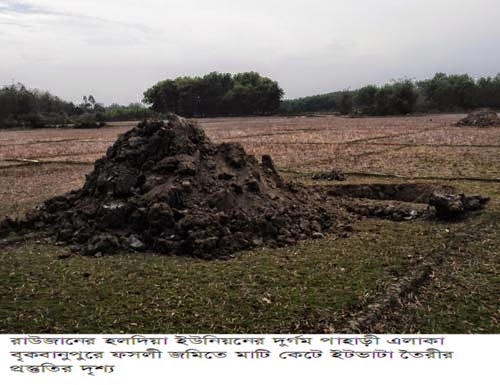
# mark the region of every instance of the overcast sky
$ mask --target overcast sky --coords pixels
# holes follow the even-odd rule
[[[410,78],[423,79],[432,76],[435,72],[468,73],[474,76],[493,75],[500,72],[500,0],[203,0],[50,0],[22,1],[0,0],[0,86],[20,81],[30,88],[45,89],[65,99],[79,102],[84,94],[93,94],[97,100],[106,104],[114,102],[125,104],[141,100],[143,91],[161,79],[204,74],[213,71],[232,73],[253,70],[277,80],[286,93],[286,97],[297,97],[350,88],[354,89],[370,83],[381,84],[393,79]]]

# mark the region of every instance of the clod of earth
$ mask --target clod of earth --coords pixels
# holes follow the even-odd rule
[[[457,126],[464,126],[483,127],[500,126],[500,119],[494,111],[486,109],[476,111],[472,112],[458,122],[457,121]]]
[[[333,169],[335,170],[314,173],[311,178],[314,180],[320,180],[339,181],[345,181],[346,179],[345,175],[341,172],[341,171]]]
[[[123,251],[153,251],[166,254],[190,255],[208,259],[229,255],[237,251],[259,246],[285,246],[307,238],[321,238],[328,233],[337,232],[343,235],[352,230],[351,223],[360,216],[375,216],[395,220],[411,219],[424,216],[410,208],[380,203],[384,199],[426,203],[435,187],[431,185],[371,185],[320,186],[306,187],[295,183],[285,182],[277,172],[270,156],[264,155],[260,164],[255,157],[246,154],[242,146],[237,143],[213,144],[196,124],[172,114],[166,122],[144,122],[120,136],[108,150],[105,157],[96,161],[94,169],[81,189],[49,200],[27,214],[25,219],[16,221],[9,219],[0,222],[0,235],[12,232],[45,232],[62,242],[71,246],[71,251],[97,256]],[[481,197],[464,197],[462,204],[464,210],[475,208],[474,199],[483,202]],[[374,206],[362,200],[376,199],[380,202]],[[441,215],[442,210],[436,207],[437,214]],[[449,192],[440,188],[441,193]]]
[[[429,200],[429,205],[435,209],[436,213],[436,217],[446,219],[451,219],[459,217],[468,211],[482,210],[489,200],[489,198],[477,195],[471,196],[466,196],[463,194],[453,195],[455,194],[449,194],[433,193]]]

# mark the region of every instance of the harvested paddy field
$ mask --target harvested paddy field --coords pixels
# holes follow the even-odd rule
[[[468,194],[480,194],[492,198],[486,209],[468,216],[459,221],[417,220],[397,222],[381,219],[368,219],[354,223],[351,232],[334,233],[318,239],[303,240],[294,245],[278,248],[259,247],[236,253],[225,260],[206,261],[180,256],[168,256],[149,253],[124,253],[96,258],[68,252],[68,248],[42,239],[8,238],[1,240],[0,261],[1,296],[0,331],[31,333],[159,332],[174,333],[350,332],[495,333],[500,330],[498,294],[500,287],[497,270],[500,245],[500,128],[454,127],[462,115],[426,115],[394,118],[349,118],[332,116],[202,119],[198,121],[213,143],[240,142],[248,153],[256,156],[271,155],[277,169],[286,180],[308,185],[430,183],[445,184]],[[102,157],[118,136],[133,127],[133,122],[92,130],[61,129],[0,132],[0,215],[20,217],[32,207],[51,197],[82,187],[94,161]],[[348,181],[313,181],[310,176],[319,171],[329,171],[334,168],[342,170]]]

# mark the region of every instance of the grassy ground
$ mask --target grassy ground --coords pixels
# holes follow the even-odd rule
[[[337,239],[333,236],[321,240],[307,241],[290,248],[256,250],[239,254],[230,260],[206,261],[150,254],[135,254],[93,258],[74,255],[66,259],[65,249],[43,242],[30,241],[5,247],[0,252],[0,299],[0,331],[31,333],[161,332],[174,333],[220,333],[323,332],[356,331],[450,333],[495,333],[499,331],[498,295],[500,287],[497,271],[500,246],[500,214],[498,186],[463,183],[459,187],[466,191],[482,191],[495,198],[486,211],[455,223],[433,221],[395,222],[380,220],[368,220],[358,223],[351,237]],[[381,307],[378,313],[372,310],[385,301],[393,286],[421,273],[425,277],[407,292],[396,293],[397,300]],[[369,322],[356,322],[367,314],[372,314]]]

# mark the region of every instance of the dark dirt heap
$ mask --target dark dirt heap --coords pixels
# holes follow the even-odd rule
[[[457,121],[457,126],[466,126],[481,127],[500,126],[500,119],[497,114],[493,111],[488,109],[484,109],[472,112],[458,122]]]
[[[261,164],[238,144],[213,144],[195,124],[173,115],[167,122],[146,122],[120,136],[114,145],[107,150],[106,156],[96,162],[94,171],[89,175],[82,189],[49,200],[32,212],[21,222],[5,221],[0,226],[0,230],[37,229],[57,237],[58,241],[73,245],[74,250],[90,255],[99,255],[124,250],[149,250],[163,253],[184,254],[205,258],[228,255],[236,251],[262,245],[279,246],[293,243],[300,239],[323,236],[323,233],[339,229],[351,216],[339,206],[339,199],[322,197],[312,189],[284,182],[275,170],[272,160],[269,156],[263,156]]]

